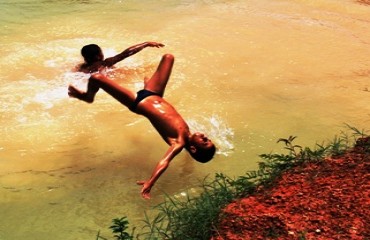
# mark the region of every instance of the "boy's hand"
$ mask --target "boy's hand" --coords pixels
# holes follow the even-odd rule
[[[149,46],[152,47],[157,47],[158,48],[166,46],[165,45],[161,43],[153,42],[148,42]]]
[[[142,185],[143,186],[141,190],[141,194],[143,198],[148,199],[150,199],[150,191],[152,186],[150,186],[149,182],[145,181],[137,181],[138,186],[139,185]]]

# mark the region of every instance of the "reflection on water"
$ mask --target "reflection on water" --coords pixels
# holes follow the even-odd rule
[[[92,239],[100,228],[104,236],[110,236],[108,227],[112,218],[126,215],[132,223],[140,224],[144,211],[162,200],[164,192],[182,198],[188,188],[193,193],[200,179],[221,171],[230,176],[237,176],[257,167],[258,154],[279,150],[276,139],[297,134],[297,144],[312,146],[316,141],[321,142],[330,139],[342,129],[344,122],[359,128],[366,128],[369,123],[370,34],[367,30],[370,22],[370,7],[355,1],[334,1],[330,0],[310,1],[299,0],[279,1],[44,1],[19,0],[2,2],[0,49],[0,125],[0,210],[3,217],[0,221],[0,239],[74,239]],[[165,97],[175,105],[194,130],[205,131],[218,145],[218,154],[212,162],[202,165],[192,160],[186,152],[180,154],[154,188],[152,201],[141,200],[136,181],[148,178],[155,164],[168,148],[147,120],[131,113],[104,92],[99,92],[93,105],[68,98],[66,88],[71,82],[85,88],[88,75],[70,71],[82,61],[79,52],[83,44],[98,43],[109,57],[134,44],[148,40],[162,42],[167,46],[162,49],[146,49],[120,63],[108,74],[121,84],[134,90],[142,88],[142,79],[154,71],[162,54],[169,52],[176,56],[175,66]]]

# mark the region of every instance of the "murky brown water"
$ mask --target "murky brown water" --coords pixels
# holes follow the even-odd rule
[[[163,199],[163,191],[174,196],[194,187],[206,176],[221,172],[234,177],[256,168],[259,154],[281,150],[276,141],[279,137],[298,136],[297,144],[311,146],[315,143],[330,140],[343,129],[344,122],[361,129],[369,126],[370,100],[370,7],[354,1],[321,0],[317,1],[292,0],[288,1],[193,1],[110,1],[107,5],[98,0],[87,3],[80,1],[36,2],[24,0],[0,4],[6,14],[1,18],[0,55],[0,117],[0,213],[0,239],[93,239],[100,228],[104,236],[111,236],[108,227],[112,218],[126,215],[133,224],[143,219],[143,212]],[[66,86],[71,82],[83,82],[85,76],[69,71],[80,62],[79,50],[84,44],[95,43],[100,44],[109,56],[131,45],[148,40],[163,42],[167,46],[162,49],[146,49],[117,65],[117,69],[110,74],[122,84],[134,89],[140,89],[143,76],[151,74],[163,53],[171,52],[176,56],[176,62],[166,95],[195,129],[206,130],[218,145],[220,151],[211,163],[201,165],[195,162],[184,152],[172,164],[153,189],[153,199],[149,201],[142,200],[135,182],[149,177],[154,166],[167,147],[146,120],[129,112],[103,92],[99,93],[94,104],[90,105],[67,98]]]

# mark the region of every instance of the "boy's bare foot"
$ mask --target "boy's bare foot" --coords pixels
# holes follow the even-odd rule
[[[74,87],[75,86],[70,85],[68,88],[68,95],[71,97],[76,98],[80,100],[84,101],[88,103],[92,103],[94,99],[94,96],[89,96],[87,93],[83,92],[82,92]]]

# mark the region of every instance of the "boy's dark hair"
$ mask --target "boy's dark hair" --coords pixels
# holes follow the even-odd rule
[[[101,49],[98,45],[94,44],[88,44],[90,45],[85,45],[81,50],[81,54],[87,63],[91,63],[92,62],[96,59],[96,55],[97,56],[101,53]]]
[[[213,157],[216,151],[216,147],[213,145],[212,147],[207,149],[201,148],[197,148],[197,149],[194,153],[190,151],[189,152],[192,157],[197,161],[201,163],[205,163],[211,160]]]

